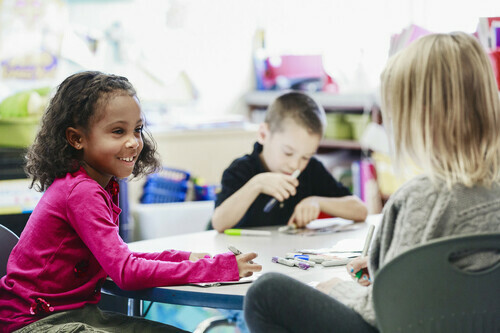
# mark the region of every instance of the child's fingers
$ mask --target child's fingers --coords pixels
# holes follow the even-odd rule
[[[281,183],[282,189],[286,191],[289,197],[290,196],[294,196],[296,193],[296,186],[290,183],[285,181],[286,182]]]
[[[368,274],[363,274],[359,280],[358,281],[359,284],[363,286],[369,286],[371,284],[371,280]]]
[[[351,276],[352,278],[357,280],[360,273],[358,272],[361,271],[366,270],[366,272],[368,272],[367,267],[367,257],[359,257],[350,261],[346,266],[346,268],[348,272]]]
[[[284,176],[286,176],[285,180],[295,188],[299,185],[299,183],[297,179],[291,176],[287,175]]]
[[[259,272],[262,270],[262,266],[258,264],[252,264],[245,262],[240,264],[239,265],[239,274],[240,278],[242,277],[246,277],[250,276],[255,272]]]
[[[262,265],[258,264],[254,264],[256,263],[252,264],[247,264],[249,265],[248,269],[250,270],[248,271],[255,272],[260,272],[262,269]]]
[[[240,255],[237,256],[237,260],[241,262],[247,262],[251,261],[257,257],[257,254],[253,252],[248,252],[250,253],[244,253]]]
[[[353,268],[354,272],[356,272],[364,268],[366,268],[368,263],[367,258],[369,257],[357,257],[349,262],[349,266]]]

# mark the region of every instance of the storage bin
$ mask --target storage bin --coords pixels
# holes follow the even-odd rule
[[[327,127],[325,133],[325,138],[343,140],[351,139],[352,135],[351,127],[345,120],[343,114],[339,113],[327,113],[326,115],[327,123]]]
[[[214,208],[214,201],[191,201],[187,202],[168,203],[158,204],[137,204],[132,206],[131,211],[134,221],[134,241],[163,237],[181,234],[199,232],[206,230],[206,227],[211,218]]]
[[[187,171],[165,167],[164,167],[160,173],[153,174],[148,176],[143,188],[143,194],[140,200],[141,203],[149,204],[154,203],[181,202],[185,200],[188,187],[188,183],[190,175]]]
[[[371,122],[371,115],[369,114],[347,114],[344,118],[346,122],[350,124],[351,128],[352,136],[353,139],[359,141],[369,123]]]
[[[40,120],[39,117],[28,117],[16,118],[0,118],[0,146],[5,147],[24,148],[30,146],[33,142],[37,133]]]
[[[217,194],[220,190],[220,186],[216,185],[194,185],[194,188],[195,200],[198,201],[215,200]]]

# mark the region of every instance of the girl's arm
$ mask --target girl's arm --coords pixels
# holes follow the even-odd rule
[[[209,258],[200,259],[195,262],[188,260],[178,261],[177,262],[158,260],[163,257],[171,257],[175,259],[183,258],[186,254],[166,251],[160,254],[136,254],[130,251],[127,244],[123,242],[118,232],[118,215],[114,213],[107,193],[102,189],[98,190],[84,186],[77,186],[70,195],[67,202],[67,219],[79,236],[82,241],[104,270],[120,288],[130,290],[162,286],[201,282],[232,281],[239,279],[238,265],[234,254],[228,252]]]
[[[184,251],[170,250],[166,250],[162,252],[155,252],[151,253],[143,252],[132,252],[136,257],[141,258],[152,260],[171,261],[175,262],[179,262],[185,260],[189,260],[191,252]]]

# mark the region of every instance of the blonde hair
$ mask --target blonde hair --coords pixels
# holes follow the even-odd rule
[[[464,33],[458,32],[449,34],[433,34],[421,38],[391,58],[382,74],[382,107],[384,114],[384,123],[387,123],[393,132],[394,145],[397,165],[408,159],[412,160],[435,181],[443,179],[449,187],[457,183],[470,187],[476,184],[488,186],[499,180],[500,157],[499,153],[500,143],[500,100],[497,86],[489,59],[479,42],[474,37]]]

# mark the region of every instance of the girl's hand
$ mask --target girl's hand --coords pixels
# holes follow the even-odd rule
[[[290,175],[272,172],[265,172],[257,175],[252,178],[259,188],[261,193],[271,196],[281,202],[290,197],[296,195],[296,187],[299,185],[298,180]]]
[[[244,253],[236,256],[236,260],[238,265],[239,275],[240,278],[252,276],[253,272],[258,272],[262,270],[262,266],[258,264],[253,263],[249,263],[249,261],[251,261],[257,257],[257,253]]]
[[[292,215],[287,224],[289,225],[294,224],[298,227],[304,227],[310,222],[314,220],[319,216],[320,212],[320,206],[318,200],[314,197],[310,197],[306,198],[299,202],[296,206]]]
[[[205,258],[211,258],[211,256],[207,253],[198,253],[192,252],[190,255],[189,260],[194,262],[200,259]]]
[[[319,283],[318,284],[316,287],[318,290],[326,294],[329,294],[330,290],[334,287],[333,286],[344,280],[341,279],[336,277],[333,278]]]
[[[349,262],[346,266],[346,269],[353,279],[357,281],[360,285],[365,286],[369,286],[371,283],[371,279],[367,268],[368,264],[368,257],[357,257]],[[362,274],[359,279],[356,275],[360,271],[362,271]]]

